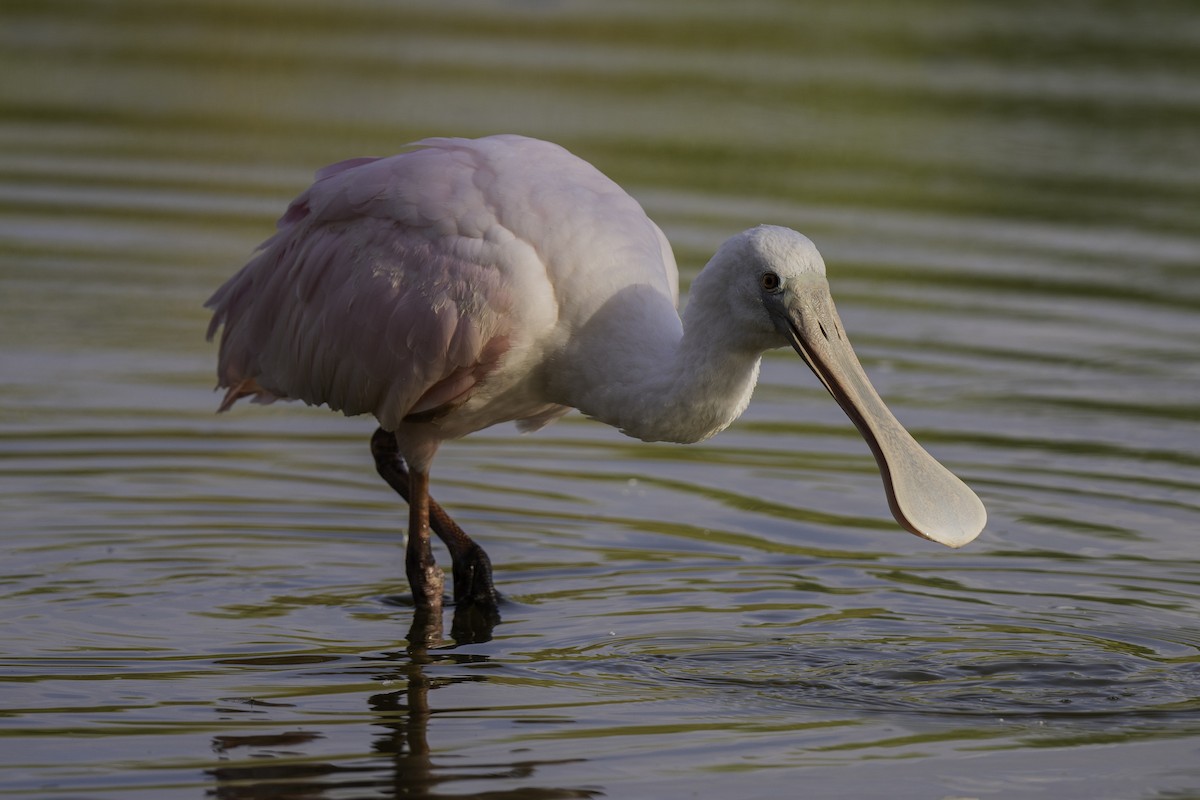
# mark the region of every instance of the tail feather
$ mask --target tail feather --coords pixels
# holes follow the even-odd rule
[[[244,379],[229,387],[216,413],[226,412],[238,400],[244,397],[252,396],[252,402],[260,404],[269,404],[279,400],[278,396],[264,389],[252,377]]]

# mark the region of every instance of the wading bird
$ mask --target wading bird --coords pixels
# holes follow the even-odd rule
[[[551,143],[506,134],[478,139],[425,139],[398,156],[347,160],[318,171],[314,184],[293,201],[255,257],[211,296],[210,340],[220,326],[219,387],[227,389],[220,411],[247,395],[258,402],[293,399],[379,420],[371,446],[380,475],[410,504],[406,570],[418,609],[440,610],[444,580],[431,551],[431,526],[451,552],[456,603],[493,607],[497,601],[488,557],[428,495],[430,466],[441,443],[507,420],[530,432],[574,408],[643,441],[698,442],[728,427],[748,405],[765,350],[791,345],[856,425],[878,461],[891,510],[902,528],[955,548],[972,540],[985,525],[986,512],[975,494],[917,444],[878,397],[853,352],[829,293],[823,260],[810,240],[786,227],[760,226],[735,235],[723,244],[693,282],[682,318],[678,311],[678,271],[669,243],[632,197],[588,163]]]

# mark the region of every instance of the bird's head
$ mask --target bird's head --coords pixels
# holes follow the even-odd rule
[[[791,343],[780,338],[779,322],[786,316],[785,310],[798,299],[815,291],[828,292],[823,259],[813,243],[805,236],[788,228],[762,225],[743,232],[726,240],[692,284],[689,293],[689,315],[711,317],[704,324],[722,324],[738,344],[759,352],[784,346]]]
[[[698,305],[687,324],[718,325],[723,333],[737,338],[736,345],[761,351],[790,345],[810,368],[862,434],[878,462],[893,515],[902,527],[917,535],[955,548],[974,540],[986,522],[986,511],[974,492],[922,448],[892,414],[872,386],[850,344],[829,291],[823,259],[809,238],[787,228],[761,225],[738,234],[725,242],[693,283],[688,308]]]

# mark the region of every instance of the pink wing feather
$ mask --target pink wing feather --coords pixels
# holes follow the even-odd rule
[[[208,338],[223,324],[218,370],[219,386],[228,388],[221,410],[246,395],[261,403],[283,398],[328,405],[347,414],[373,413],[386,429],[395,429],[405,417],[431,418],[464,402],[508,350],[511,300],[502,271],[492,264],[466,257],[461,234],[479,236],[479,231],[447,231],[444,224],[463,215],[439,213],[437,205],[469,204],[471,187],[444,177],[442,186],[423,182],[421,204],[406,202],[401,190],[413,181],[397,181],[395,173],[411,154],[389,159],[353,159],[321,169],[314,185],[293,202],[279,222],[279,232],[263,244],[258,254],[205,304],[214,311]],[[480,208],[472,225],[487,225],[486,205]]]

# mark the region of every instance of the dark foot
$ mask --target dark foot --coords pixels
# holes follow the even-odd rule
[[[501,597],[494,586],[490,559],[484,550],[473,543],[466,553],[453,560],[454,599],[456,606],[476,606],[496,610]]]

